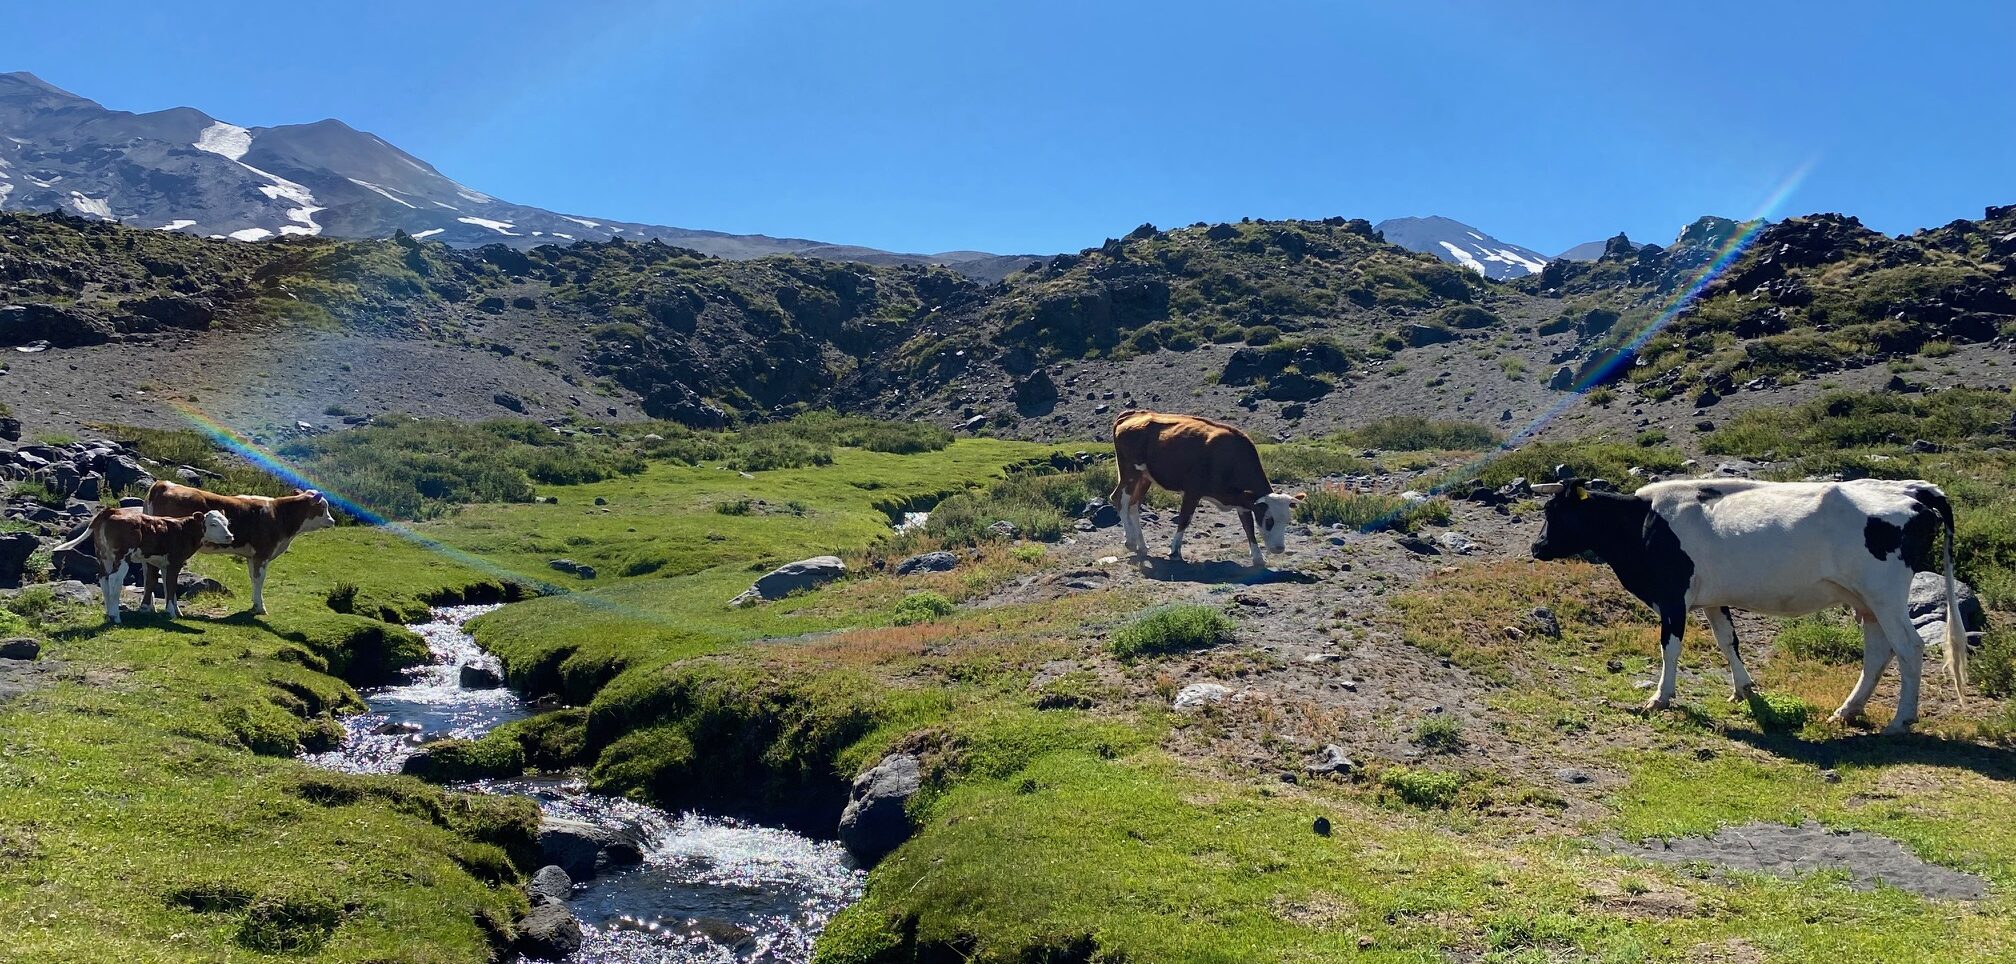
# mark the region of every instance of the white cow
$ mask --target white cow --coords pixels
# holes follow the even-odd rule
[[[1865,644],[1862,677],[1833,717],[1839,722],[1858,718],[1892,654],[1897,655],[1901,680],[1897,712],[1884,732],[1904,732],[1917,720],[1923,647],[1907,612],[1913,572],[1933,570],[1932,551],[1938,528],[1944,527],[1948,607],[1944,667],[1964,700],[1966,641],[1955,590],[1952,509],[1942,491],[1930,482],[1863,480],[1834,483],[1776,483],[1745,480],[1696,480],[1653,483],[1627,495],[1592,490],[1583,479],[1534,486],[1549,496],[1543,530],[1531,549],[1535,558],[1550,561],[1590,551],[1612,568],[1625,588],[1659,613],[1662,633],[1662,672],[1648,709],[1664,709],[1673,699],[1686,612],[1702,608],[1733,673],[1734,699],[1748,698],[1754,685],[1741,660],[1729,609],[1801,616],[1833,606],[1850,606],[1861,623]]]

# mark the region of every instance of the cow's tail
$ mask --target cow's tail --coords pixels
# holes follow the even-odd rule
[[[1942,514],[1944,530],[1944,563],[1947,628],[1944,659],[1944,668],[1955,686],[1956,698],[1964,707],[1965,699],[1967,650],[1968,646],[1967,634],[1961,613],[1955,567],[1955,520],[1950,503],[1945,503]]]
[[[101,507],[91,518],[78,535],[66,542],[53,547],[51,551],[66,551],[74,549],[91,540],[96,533],[101,516],[108,510]]]

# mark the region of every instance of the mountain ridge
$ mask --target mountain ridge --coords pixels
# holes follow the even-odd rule
[[[16,210],[57,210],[136,226],[248,241],[287,235],[318,235],[354,238],[388,237],[399,231],[465,248],[497,243],[517,248],[585,240],[655,240],[721,257],[740,259],[782,254],[880,264],[937,264],[991,282],[1034,258],[965,250],[935,254],[897,252],[810,239],[694,229],[556,212],[499,199],[449,178],[432,164],[337,118],[265,127],[238,126],[186,105],[143,114],[112,109],[22,71],[0,74],[0,206]]]
[[[1494,280],[1508,280],[1538,273],[1550,258],[1532,249],[1495,238],[1475,227],[1446,217],[1432,215],[1423,217],[1388,218],[1374,226],[1390,242],[1412,251],[1434,255],[1445,262],[1462,266]]]

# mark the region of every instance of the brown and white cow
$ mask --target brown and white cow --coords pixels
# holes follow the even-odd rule
[[[167,585],[173,587],[182,567],[200,548],[230,545],[234,535],[224,513],[213,510],[177,517],[152,516],[138,509],[100,508],[80,535],[54,548],[58,551],[73,550],[89,540],[99,567],[99,579],[104,596],[107,622],[120,624],[119,598],[130,561],[161,569],[166,573]],[[172,618],[180,615],[175,594],[171,591],[167,597],[167,614]]]
[[[1195,416],[1128,410],[1117,415],[1113,440],[1118,461],[1119,483],[1110,499],[1121,514],[1128,549],[1143,554],[1147,549],[1140,522],[1140,509],[1151,483],[1181,494],[1182,500],[1170,549],[1170,559],[1181,562],[1183,535],[1201,501],[1237,511],[1244,528],[1254,567],[1266,565],[1255,531],[1257,515],[1268,552],[1283,552],[1294,505],[1304,496],[1274,493],[1252,440],[1236,427]]]
[[[263,587],[268,567],[299,534],[335,525],[327,498],[315,489],[301,490],[292,495],[278,498],[258,496],[229,496],[159,480],[149,490],[145,499],[145,511],[151,515],[178,516],[215,510],[225,515],[234,538],[227,546],[204,546],[204,550],[244,557],[252,586],[252,615],[264,614]],[[153,567],[145,572],[142,611],[150,609],[154,590]],[[173,585],[163,588],[163,595],[173,600]]]

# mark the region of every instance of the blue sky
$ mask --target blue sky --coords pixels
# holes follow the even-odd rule
[[[40,3],[9,10],[0,61],[115,108],[144,111],[186,104],[248,127],[337,117],[391,141],[484,193],[566,212],[925,251],[968,248],[1008,252],[1074,251],[1135,227],[1258,217],[1448,215],[1548,254],[1619,230],[1661,243],[1698,214],[1749,215],[1805,168],[1773,216],[1839,209],[1893,234],[1979,214],[1985,204],[2016,202],[2016,103],[2007,69],[2016,44],[2016,4],[1828,2],[1269,2],[865,2],[547,3],[407,1],[400,3]]]

